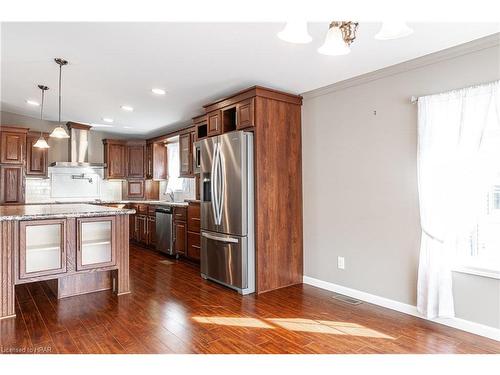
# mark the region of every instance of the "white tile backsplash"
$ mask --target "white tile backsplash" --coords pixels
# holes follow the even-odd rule
[[[50,202],[57,200],[64,200],[64,198],[58,198],[56,199],[51,197],[51,178],[44,179],[26,178],[26,190],[25,194],[26,203]],[[122,200],[122,182],[113,180],[101,180],[100,197],[101,200]]]
[[[50,190],[51,191],[50,179],[26,178],[25,193],[25,199],[26,203],[43,202],[51,202]]]

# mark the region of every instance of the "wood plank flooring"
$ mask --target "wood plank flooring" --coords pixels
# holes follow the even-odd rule
[[[261,295],[243,297],[216,284],[201,279],[197,266],[181,261],[168,265],[159,262],[165,258],[155,252],[132,245],[130,250],[131,294],[117,297],[106,291],[57,300],[48,287],[41,282],[16,287],[16,319],[0,320],[0,353],[258,353],[500,353],[500,343],[366,303],[354,306],[331,298],[331,292],[305,285],[293,286]]]

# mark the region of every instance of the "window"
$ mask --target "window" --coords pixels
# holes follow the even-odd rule
[[[179,177],[180,172],[179,147],[179,142],[177,137],[177,141],[172,142],[167,144],[168,170],[168,179],[166,191],[167,194],[171,194],[177,191],[182,191],[183,187],[184,179]]]
[[[500,160],[489,162],[496,159],[491,157],[500,148],[500,123],[493,105],[491,106],[486,127],[483,136],[482,143],[484,162],[482,166],[485,170],[484,176],[488,176],[485,180],[477,194],[478,206],[475,222],[467,238],[459,239],[457,262],[457,270],[465,272],[500,278]]]

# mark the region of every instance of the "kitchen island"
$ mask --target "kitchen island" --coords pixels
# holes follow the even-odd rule
[[[26,283],[44,281],[59,298],[111,289],[116,295],[129,294],[129,215],[136,212],[132,209],[117,208],[85,204],[48,204],[44,205],[22,205],[0,206],[0,319],[11,317],[15,317],[15,285]]]

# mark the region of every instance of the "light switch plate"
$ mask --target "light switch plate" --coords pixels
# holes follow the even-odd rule
[[[338,269],[343,269],[341,270],[345,269],[345,258],[340,256],[338,256]]]

